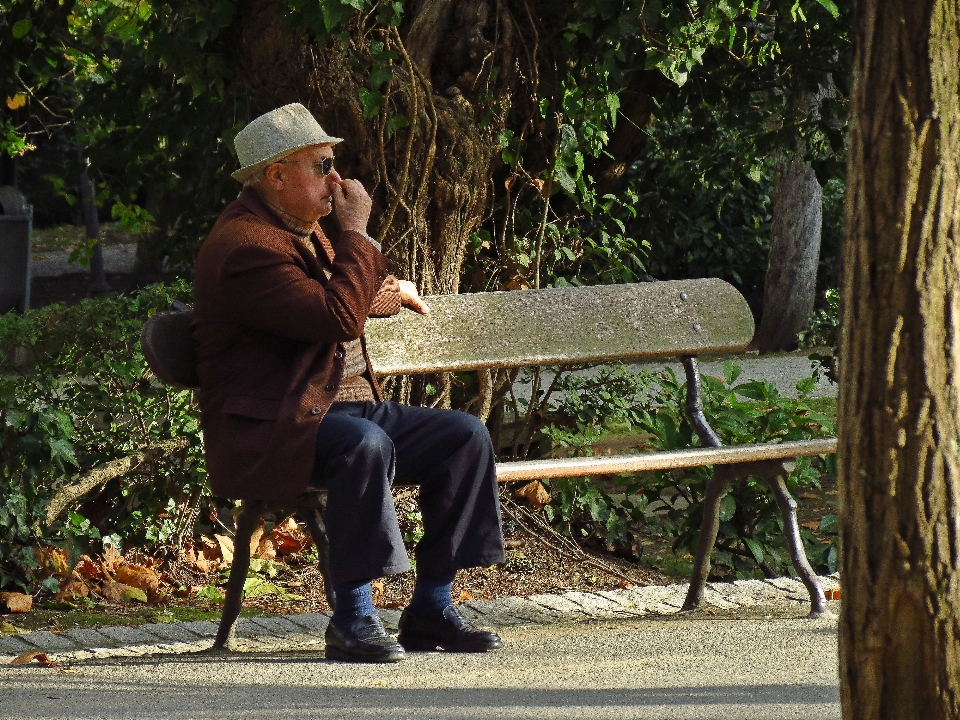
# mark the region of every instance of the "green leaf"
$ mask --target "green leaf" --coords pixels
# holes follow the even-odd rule
[[[745,544],[758,564],[763,563],[764,554],[762,545],[757,541],[751,538],[742,538],[743,543]]]
[[[731,495],[726,494],[721,501],[719,511],[719,519],[724,522],[728,521],[733,517],[737,506],[736,501]]]
[[[837,532],[838,526],[838,517],[835,513],[822,516],[818,530],[822,532]]]
[[[836,19],[839,15],[839,10],[837,6],[833,0],[815,0],[823,7]]]
[[[388,137],[391,137],[398,129],[409,126],[409,121],[403,114],[397,114],[388,121],[386,130]]]
[[[32,19],[27,18],[17,21],[12,28],[12,34],[15,39],[20,39],[27,35],[32,28]]]
[[[365,87],[361,87],[358,92],[359,98],[363,106],[363,117],[368,120],[376,117],[379,113],[383,105],[384,99],[383,95],[378,91],[369,89]]]

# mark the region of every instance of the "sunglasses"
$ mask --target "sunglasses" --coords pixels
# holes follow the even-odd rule
[[[324,157],[318,162],[313,162],[309,163],[312,167],[315,174],[316,175],[321,177],[329,175],[334,169],[334,158],[328,157]],[[303,164],[303,161],[278,161],[278,164]]]

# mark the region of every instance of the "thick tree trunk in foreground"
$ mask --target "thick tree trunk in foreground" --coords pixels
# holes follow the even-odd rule
[[[843,304],[838,458],[842,514],[841,540],[844,602],[840,625],[840,676],[844,718],[960,719],[960,348],[960,4],[955,0],[864,0],[858,3],[848,182],[847,240],[843,256],[842,289]]]
[[[774,178],[775,192],[768,264],[764,287],[763,313],[754,343],[761,353],[789,349],[796,345],[798,333],[806,327],[814,308],[822,222],[822,191],[812,168],[799,152],[792,154],[783,153],[778,160]]]

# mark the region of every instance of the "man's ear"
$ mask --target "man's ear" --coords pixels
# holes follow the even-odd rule
[[[274,163],[264,168],[264,178],[268,186],[275,190],[280,190],[283,186],[282,174],[283,170],[281,163]]]

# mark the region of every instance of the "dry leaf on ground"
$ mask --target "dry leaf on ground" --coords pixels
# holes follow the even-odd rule
[[[255,555],[259,558],[265,560],[274,560],[277,556],[276,547],[272,538],[268,536],[261,539]]]
[[[129,602],[136,600],[146,603],[148,599],[146,593],[142,590],[123,583],[108,581],[104,581],[101,590],[101,594],[106,598],[115,602]]]
[[[124,560],[122,555],[113,545],[107,545],[103,554],[103,561],[102,563],[104,571],[108,574],[114,573],[119,565],[123,564]]]
[[[0,592],[0,606],[5,606],[10,613],[25,613],[30,611],[32,607],[33,597],[30,595],[20,593],[8,592]]]
[[[105,579],[102,568],[97,565],[89,556],[85,555],[80,558],[74,570],[74,576],[79,580]]]
[[[49,658],[45,653],[37,651],[28,651],[19,655],[11,660],[10,664],[15,665],[26,665],[35,662],[42,667],[49,668],[59,668],[60,666]]]
[[[809,521],[801,523],[802,527],[812,530],[817,530],[821,524],[817,521]]]
[[[153,569],[138,565],[125,565],[118,568],[115,577],[118,582],[146,591],[157,591],[159,587],[160,579],[159,575]]]
[[[381,581],[375,581],[371,583],[373,599],[374,604],[377,604],[381,599],[384,593],[385,587],[384,583]]]
[[[234,544],[233,539],[225,535],[216,535],[214,536],[218,543],[220,548],[221,554],[224,564],[228,565],[232,563],[234,552]]]
[[[281,524],[277,526],[271,534],[271,538],[274,544],[277,556],[281,557],[300,552],[306,549],[312,540],[309,535],[302,530],[294,518],[290,517]]]
[[[263,525],[261,522],[260,526],[255,529],[251,537],[249,552],[251,556],[255,556],[260,545],[261,538],[263,537],[264,531]]]
[[[525,485],[514,493],[515,498],[526,500],[533,507],[539,509],[551,501],[551,497],[544,486],[538,481],[535,480]]]
[[[84,598],[89,596],[90,590],[88,586],[83,582],[79,581],[70,581],[54,596],[54,600],[58,602],[71,602],[78,598]]]
[[[473,595],[465,589],[461,589],[459,595],[459,601],[461,602],[470,601],[474,599]]]

